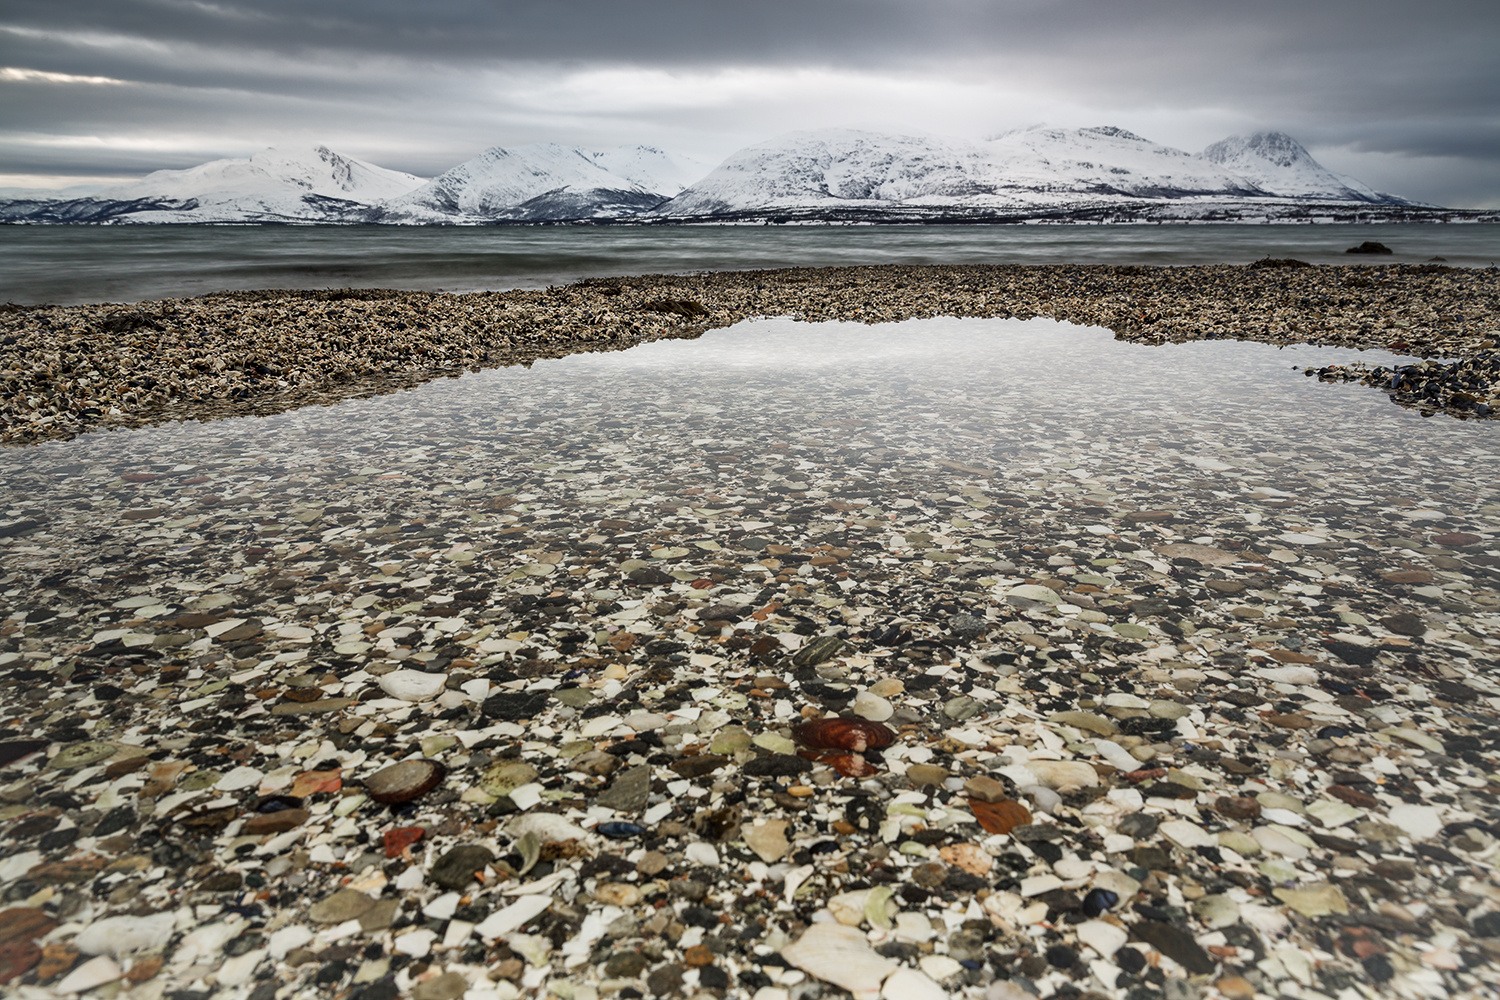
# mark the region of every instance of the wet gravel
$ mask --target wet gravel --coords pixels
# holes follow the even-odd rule
[[[1033,266],[895,266],[782,270],[600,279],[546,290],[456,295],[389,291],[231,293],[128,305],[0,307],[0,442],[17,443],[72,437],[85,430],[260,413],[402,389],[445,375],[585,351],[614,350],[662,338],[692,336],[761,315],[876,323],[930,316],[1044,317],[1109,328],[1119,338],[1142,344],[1229,339],[1387,349],[1417,356],[1469,360],[1500,342],[1500,271],[1431,265],[1296,266],[1297,261],[1267,260],[1243,267]],[[1492,363],[1483,379],[1463,389],[1475,402],[1444,408],[1467,417],[1500,407]]]
[[[957,322],[827,329],[780,321],[620,354],[494,371],[333,408],[79,437],[0,454],[0,978],[12,995],[465,1000],[547,997],[913,998],[1486,996],[1500,972],[1500,736],[1499,455],[1484,424],[1423,420],[1355,387],[1319,386],[1290,367],[1329,368],[1320,354],[1232,343],[1138,351],[1097,332]]]

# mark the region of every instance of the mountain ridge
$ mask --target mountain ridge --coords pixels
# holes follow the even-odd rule
[[[648,145],[623,146],[603,152],[551,143],[493,147],[427,180],[340,154],[322,146],[265,150],[248,158],[216,160],[183,170],[164,170],[81,197],[0,200],[0,221],[85,224],[234,222],[432,224],[745,221],[786,217],[806,221],[994,220],[1108,217],[1111,212],[1171,218],[1212,218],[1229,211],[1293,217],[1318,204],[1344,209],[1429,209],[1327,170],[1286,133],[1266,131],[1228,137],[1195,154],[1165,146],[1113,125],[1074,129],[1032,126],[977,140],[839,129],[793,132],[742,148],[712,169]]]

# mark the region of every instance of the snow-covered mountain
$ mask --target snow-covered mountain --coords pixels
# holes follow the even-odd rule
[[[371,222],[395,224],[479,224],[491,222],[746,219],[786,216],[804,219],[993,218],[1099,218],[1119,210],[1182,219],[1224,216],[1226,211],[1265,215],[1297,214],[1314,205],[1412,205],[1321,167],[1294,139],[1269,131],[1221,140],[1198,155],[1167,147],[1114,127],[1071,129],[1033,127],[979,141],[835,129],[793,133],[742,149],[713,169],[650,146],[623,146],[604,152],[547,143],[493,148],[429,180],[343,156],[322,147],[265,151],[247,159],[218,160],[185,170],[165,170],[82,197],[48,197],[0,201],[0,222]]]
[[[1281,132],[1258,132],[1245,136],[1233,136],[1210,145],[1201,154],[1202,158],[1246,180],[1267,194],[1283,197],[1379,202],[1392,202],[1391,196],[1380,194],[1357,180],[1331,172],[1318,163],[1296,140]]]
[[[685,218],[780,212],[806,213],[895,211],[1021,214],[1051,210],[1068,211],[1152,201],[1240,202],[1271,199],[1406,204],[1325,170],[1296,142],[1275,132],[1227,139],[1196,155],[1164,146],[1115,127],[1068,129],[1038,127],[1006,133],[982,142],[836,129],[793,133],[740,150],[700,181],[651,213],[655,216]]]
[[[693,158],[669,153],[656,147],[643,145],[624,145],[608,151],[590,154],[595,163],[608,172],[631,181],[648,191],[659,193],[668,198],[676,195],[709,172],[710,166]]]
[[[380,221],[420,223],[511,220],[518,221],[548,221],[619,217],[638,214],[665,201],[669,195],[609,170],[597,160],[610,155],[548,143],[510,147],[494,147],[432,179],[415,190],[385,202]],[[619,159],[640,166],[639,174],[651,181],[649,167],[669,162],[664,154],[657,158],[623,153]]]
[[[267,149],[246,159],[219,159],[185,169],[156,171],[134,182],[99,189],[86,197],[52,201],[48,210],[59,221],[208,222],[341,220],[423,185],[424,179],[341,155],[321,145],[307,148]],[[14,202],[0,209],[0,219],[12,215],[12,208],[26,203]]]

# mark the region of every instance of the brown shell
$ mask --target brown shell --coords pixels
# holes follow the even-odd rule
[[[1032,815],[1028,809],[1019,802],[1008,800],[993,803],[971,798],[968,804],[983,829],[992,834],[1007,834],[1016,827],[1031,823]]]
[[[863,720],[838,718],[815,720],[794,727],[792,735],[796,741],[806,747],[817,750],[839,750],[857,753],[890,745],[896,739],[894,731],[882,724]]]

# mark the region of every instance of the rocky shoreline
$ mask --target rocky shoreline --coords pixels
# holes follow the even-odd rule
[[[86,430],[273,412],[404,388],[446,375],[586,351],[617,350],[664,337],[690,337],[760,315],[876,323],[926,316],[1043,317],[1109,328],[1121,339],[1148,345],[1216,338],[1390,349],[1415,355],[1465,360],[1491,358],[1500,339],[1500,271],[1431,265],[1313,266],[1269,259],[1250,266],[1162,267],[1116,266],[892,266],[780,270],[598,279],[544,290],[454,294],[369,290],[230,293],[129,305],[0,307],[0,442],[15,444],[72,437]],[[1397,395],[1399,402],[1471,417],[1479,404],[1500,410],[1492,363],[1483,379],[1461,391],[1467,398]]]

